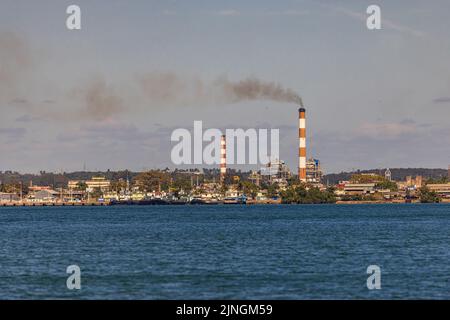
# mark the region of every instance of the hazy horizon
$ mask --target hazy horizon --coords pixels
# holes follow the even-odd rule
[[[450,7],[449,1],[375,1],[382,9],[382,30],[369,31],[365,26],[366,9],[373,1],[314,1],[310,0],[254,1],[94,1],[68,1],[44,0],[39,2],[2,0],[0,15],[0,105],[2,112],[0,120],[1,171],[11,170],[25,173],[79,171],[85,167],[93,171],[128,169],[134,171],[155,168],[175,167],[170,160],[170,134],[176,128],[192,129],[194,120],[202,120],[205,128],[280,128],[280,156],[295,173],[297,165],[297,106],[295,94],[302,96],[307,112],[308,155],[320,159],[326,173],[372,168],[447,168],[450,163],[450,58],[450,22],[447,17]],[[249,86],[248,78],[264,85],[280,86],[281,91],[270,90],[272,99],[256,99],[235,86]],[[82,30],[70,32],[65,26],[67,5],[78,4],[82,11]]]

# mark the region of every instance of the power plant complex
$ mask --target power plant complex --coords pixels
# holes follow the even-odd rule
[[[239,170],[227,170],[227,159],[232,165],[234,144],[230,144],[227,157],[227,136],[220,133],[220,165],[219,174],[220,184],[216,183],[217,175],[217,168],[208,172],[197,170],[156,170],[138,174],[134,178],[134,187],[130,187],[127,170],[126,182],[122,177],[114,184],[104,176],[94,176],[87,181],[83,178],[73,179],[67,178],[66,186],[34,185],[31,180],[25,192],[22,183],[18,186],[11,183],[4,190],[15,190],[11,192],[0,192],[0,206],[73,205],[82,205],[91,204],[95,205],[136,204],[142,205],[155,204],[244,204],[315,203],[369,203],[450,202],[450,182],[442,177],[438,180],[427,181],[420,175],[408,175],[402,180],[396,179],[390,169],[385,169],[384,174],[380,172],[361,172],[353,173],[348,180],[341,180],[332,183],[333,189],[329,189],[329,180],[324,184],[320,161],[311,157],[307,158],[307,145],[306,122],[306,110],[300,100],[298,111],[298,136],[294,136],[296,128],[290,133],[294,142],[298,137],[298,163],[297,174],[293,174],[284,161],[275,157],[271,158],[258,170],[243,172]],[[298,177],[298,181],[308,186],[298,189],[297,181],[292,177]],[[450,180],[450,165],[447,173]],[[4,175],[15,175],[13,171]],[[296,118],[293,111],[291,119]],[[297,150],[297,146],[293,147],[289,149]],[[187,181],[190,177],[190,189]],[[203,181],[199,182],[199,175]],[[194,176],[197,180],[194,185]]]
[[[306,110],[303,106],[302,101],[299,101],[300,107],[298,110],[298,168],[297,172],[299,181],[303,183],[308,183],[317,184],[321,183],[323,173],[321,168],[320,161],[313,158],[307,159],[306,123]],[[282,160],[278,159],[271,159],[263,170],[271,176],[269,180],[279,182],[284,180],[286,182],[291,175],[290,171]],[[220,143],[220,179],[221,183],[224,183],[227,172],[226,139],[226,135],[222,135]],[[255,178],[254,181],[259,180]]]

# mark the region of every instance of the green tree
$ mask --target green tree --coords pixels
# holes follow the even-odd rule
[[[220,192],[222,196],[226,196],[225,195],[228,190],[228,188],[226,184],[224,184],[226,183],[222,184],[220,188]]]
[[[181,191],[182,190],[186,192],[190,192],[192,190],[191,177],[190,175],[182,174],[174,174],[172,178],[171,188],[173,192],[177,193]]]
[[[436,192],[430,190],[427,186],[424,186],[419,189],[419,198],[421,203],[439,203],[440,201],[440,199]]]
[[[336,199],[333,188],[329,188],[323,191],[316,187],[313,187],[307,190],[303,184],[298,186],[292,186],[281,192],[282,203],[287,203],[294,204],[292,203],[301,204],[316,204],[335,203]]]
[[[2,184],[1,187],[1,192],[10,193],[19,193],[21,188],[21,184],[18,182],[13,182],[6,184]]]
[[[90,194],[91,199],[96,200],[97,200],[103,196],[103,193],[100,188],[94,188],[94,189]]]
[[[244,181],[240,183],[241,187],[241,191],[242,190],[244,194],[249,195],[253,198],[255,198],[256,197],[259,190],[259,188],[253,183],[249,181]]]
[[[377,175],[373,175],[357,174],[353,174],[350,179],[351,182],[356,183],[377,183],[382,182],[386,180],[383,176]]]
[[[278,189],[278,185],[274,183],[274,184],[269,185],[267,188],[267,196],[270,198],[274,198],[278,196],[279,194]]]
[[[397,191],[398,189],[398,187],[396,183],[395,182],[384,179],[382,179],[384,180],[377,183],[376,182],[375,188],[380,190],[381,189],[388,189],[391,191]]]
[[[444,184],[449,182],[449,181],[448,177],[442,177],[438,178],[430,178],[426,180],[425,184]]]
[[[112,181],[110,187],[111,191],[116,192],[120,192],[121,190],[125,190],[127,186],[127,182],[125,180],[121,179],[120,179],[116,181]]]
[[[77,190],[81,191],[85,191],[87,188],[88,187],[86,183],[82,181],[81,181],[77,183],[76,188]]]
[[[158,170],[152,170],[146,172],[140,173],[135,179],[135,184],[145,191],[157,191],[161,188],[161,191],[168,191],[171,183],[171,178],[169,173]]]

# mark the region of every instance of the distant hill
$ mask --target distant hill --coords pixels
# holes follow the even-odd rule
[[[29,185],[31,181],[34,185],[51,186],[56,188],[66,186],[69,180],[86,180],[90,179],[94,176],[103,176],[111,180],[128,179],[132,180],[138,173],[125,170],[123,171],[113,171],[107,170],[109,171],[83,172],[85,171],[66,173],[55,173],[42,171],[40,174],[21,174],[17,172],[9,171],[0,172],[0,183],[6,183],[4,184],[21,182],[25,185]]]
[[[447,177],[448,173],[448,169],[438,169],[416,168],[390,168],[392,179],[398,181],[405,181],[407,176],[417,176],[419,175],[426,179],[430,178],[437,179]],[[332,174],[328,174],[324,176],[324,182],[328,182],[331,184],[335,184],[341,181],[345,181],[350,179],[353,174],[372,173],[384,175],[385,169],[372,169],[368,170],[359,170],[351,172],[344,172]]]
[[[65,187],[69,180],[88,180],[95,176],[102,176],[109,180],[116,181],[121,180],[119,179],[133,181],[134,179],[140,172],[135,172],[126,170],[118,171],[106,170],[108,171],[83,171],[58,173],[41,171],[39,174],[23,174],[13,171],[0,171],[0,184],[22,183],[25,186],[29,186],[31,182],[35,185],[46,186],[51,186],[54,188]],[[218,180],[219,176],[219,168],[214,168],[212,169],[204,169],[202,170],[206,179],[212,180],[215,176]],[[228,172],[229,176],[234,175],[240,176],[244,180],[251,173],[238,170],[230,169]],[[177,170],[171,171],[171,175],[174,177],[181,172],[186,172],[186,170]],[[190,169],[187,171],[194,175],[198,170],[196,169]],[[170,171],[168,168],[162,170]]]

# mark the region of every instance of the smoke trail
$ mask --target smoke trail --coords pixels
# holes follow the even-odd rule
[[[293,103],[302,104],[300,96],[294,91],[288,88],[283,88],[280,84],[273,82],[265,82],[256,78],[249,78],[236,82],[231,82],[227,80],[219,80],[218,83],[221,86],[225,93],[227,98],[229,98],[231,102],[238,102],[248,100],[268,100],[280,102]]]
[[[289,88],[285,88],[279,84],[274,82],[266,82],[253,77],[248,78],[235,82],[229,80],[223,77],[219,78],[214,81],[207,83],[196,77],[192,78],[185,78],[173,73],[148,73],[138,78],[142,90],[151,105],[158,106],[163,106],[170,105],[175,106],[198,105],[221,105],[241,102],[244,101],[267,100],[279,102],[302,104],[302,99],[296,92]]]
[[[0,100],[7,100],[17,94],[18,88],[23,81],[27,73],[32,66],[32,60],[30,55],[28,46],[26,41],[15,34],[10,32],[0,32]]]
[[[125,104],[131,108],[136,105],[148,106],[156,108],[171,106],[175,107],[196,106],[218,106],[246,101],[265,100],[280,102],[302,104],[301,98],[296,92],[277,83],[264,81],[254,77],[250,77],[239,81],[231,81],[224,77],[220,77],[213,81],[204,81],[198,77],[184,77],[176,73],[166,72],[149,72],[137,78],[137,83],[132,81],[127,87],[117,86],[121,93],[116,92],[114,87],[104,81],[104,77],[97,78],[90,76],[88,82],[84,81],[72,88],[68,88],[66,92],[57,92],[49,99],[44,97],[44,101],[54,101],[60,99],[60,103],[45,103],[29,95],[27,88],[39,85],[36,81],[35,65],[41,60],[36,57],[26,38],[14,33],[0,31],[0,101],[14,107],[23,109],[30,116],[53,119],[82,119],[103,120],[108,119],[124,111]],[[136,108],[133,112],[139,112]]]
[[[104,120],[109,118],[115,114],[121,112],[123,109],[123,102],[121,97],[116,94],[114,88],[107,85],[103,79],[96,79],[83,88],[79,90],[78,94],[82,101],[84,99],[84,107],[80,110],[79,115],[83,117],[92,118],[95,120]]]

